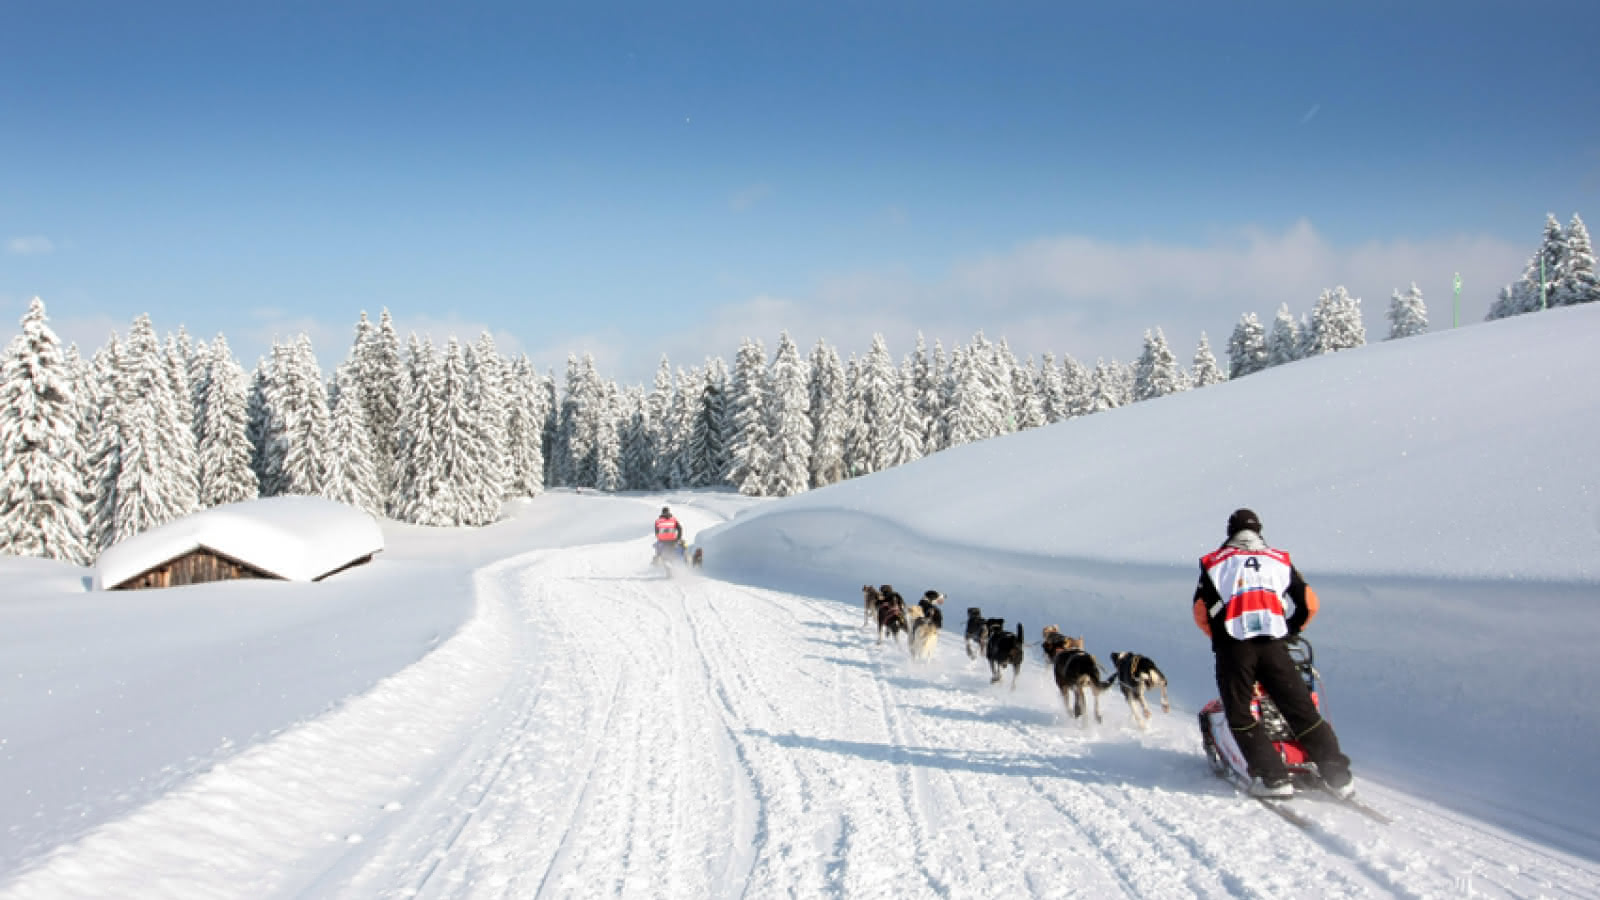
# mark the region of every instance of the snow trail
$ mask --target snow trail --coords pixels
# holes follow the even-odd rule
[[[1209,775],[1190,710],[1158,715],[1147,733],[1136,730],[1119,696],[1106,695],[1104,725],[1069,721],[1034,644],[1017,686],[990,684],[985,662],[967,660],[957,627],[941,635],[932,661],[913,662],[901,644],[879,643],[854,598],[822,598],[730,584],[690,574],[669,578],[649,567],[647,539],[522,555],[479,571],[477,614],[442,648],[327,715],[284,734],[38,863],[0,888],[0,898],[104,896],[155,883],[171,897],[398,897],[453,898],[909,896],[1167,897],[1392,896],[1582,897],[1595,895],[1600,867],[1507,836],[1367,781],[1362,794],[1396,819],[1387,827],[1314,797],[1293,801],[1318,827],[1294,829]]]

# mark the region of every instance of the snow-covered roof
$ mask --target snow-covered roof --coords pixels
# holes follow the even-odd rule
[[[384,548],[383,536],[375,518],[360,509],[320,497],[304,496],[276,496],[213,507],[135,535],[104,550],[96,561],[96,589],[116,586],[140,574],[202,547],[290,581],[312,581]]]

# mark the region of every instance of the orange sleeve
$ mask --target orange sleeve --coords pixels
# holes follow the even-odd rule
[[[1211,634],[1207,612],[1207,607],[1203,600],[1196,599],[1193,604],[1193,615],[1196,625],[1209,637]]]
[[[1307,584],[1304,593],[1304,601],[1306,612],[1305,620],[1301,624],[1302,629],[1308,626],[1317,613],[1319,608],[1319,600],[1314,590]]]

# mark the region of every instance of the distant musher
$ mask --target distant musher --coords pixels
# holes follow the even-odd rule
[[[655,523],[655,560],[665,564],[669,558],[669,553],[680,561],[684,561],[685,553],[683,541],[683,532],[681,524],[672,514],[669,507],[663,507]]]

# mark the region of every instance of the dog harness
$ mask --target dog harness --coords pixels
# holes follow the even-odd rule
[[[1282,638],[1289,634],[1283,598],[1291,581],[1292,565],[1288,552],[1272,549],[1253,550],[1234,547],[1224,547],[1202,558],[1201,563],[1221,599],[1208,609],[1209,617],[1214,620],[1221,617],[1224,629],[1235,640],[1245,640],[1258,637]]]

